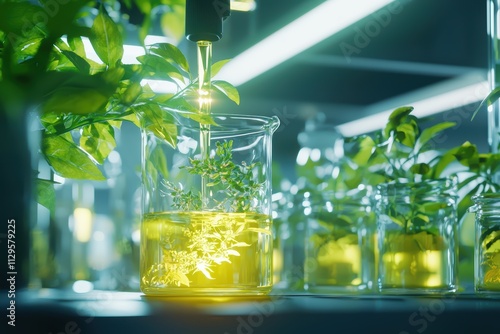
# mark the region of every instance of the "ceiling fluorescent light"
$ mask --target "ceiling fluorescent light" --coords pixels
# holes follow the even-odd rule
[[[368,133],[381,129],[385,126],[390,115],[395,108],[403,106],[413,106],[414,110],[412,114],[421,118],[474,103],[483,100],[488,92],[489,86],[488,81],[484,80],[476,83],[470,83],[462,87],[455,88],[437,95],[432,96],[418,100],[408,98],[407,103],[395,105],[393,107],[369,116],[350,122],[342,124],[336,127],[339,132],[345,137],[350,137]]]
[[[389,4],[395,0],[328,0],[313,9],[263,40],[232,59],[217,75],[217,79],[226,80],[236,86],[240,85],[248,81],[320,42]]]

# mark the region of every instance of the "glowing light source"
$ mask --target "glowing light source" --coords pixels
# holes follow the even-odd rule
[[[216,77],[238,86],[246,82],[325,39],[342,30],[363,18],[389,4],[395,0],[328,0],[245,51],[228,62]]]
[[[92,213],[90,209],[86,208],[75,208],[73,215],[74,223],[73,232],[76,239],[80,242],[87,242],[90,240],[92,233]]]
[[[87,293],[93,290],[94,286],[93,283],[85,280],[78,280],[74,282],[72,286],[73,291],[77,293]]]
[[[372,132],[380,129],[384,127],[389,116],[395,108],[402,106],[412,106],[416,109],[411,113],[418,117],[425,117],[480,101],[486,97],[488,90],[488,81],[484,81],[466,85],[463,87],[455,88],[437,95],[415,100],[408,98],[404,104],[398,105],[372,115],[339,125],[337,129],[343,136],[348,137]]]

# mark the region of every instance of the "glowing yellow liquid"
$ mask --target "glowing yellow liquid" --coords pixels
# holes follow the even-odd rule
[[[441,289],[445,290],[454,288],[453,273],[453,263],[450,263],[450,251],[445,247],[441,238],[421,231],[420,233],[407,235],[397,235],[385,239],[385,249],[381,250],[381,257],[382,264],[380,268],[380,274],[381,280],[379,283],[381,288],[407,288],[411,289],[416,288],[434,289],[438,290]]]
[[[362,275],[362,260],[361,255],[362,251],[358,241],[357,234],[350,234],[336,240],[329,240],[318,248],[315,257],[308,256],[305,267],[307,284],[309,290],[322,289],[329,287],[354,287],[359,285],[363,282]]]
[[[190,212],[164,212],[144,215],[141,230],[141,289],[144,293],[156,295],[183,294],[213,294],[222,295],[267,294],[272,288],[272,259],[273,253],[271,221],[268,215],[249,213]]]
[[[483,291],[491,291],[500,292],[500,240],[498,239],[500,236],[500,231],[494,231],[487,236],[479,247],[481,247],[481,258],[478,259],[479,275],[476,290]]]

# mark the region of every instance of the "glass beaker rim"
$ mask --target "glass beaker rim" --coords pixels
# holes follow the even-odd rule
[[[211,113],[210,115],[216,124],[210,124],[210,131],[222,133],[257,133],[270,131],[272,133],[280,126],[280,119],[276,116],[256,115],[232,113]],[[190,118],[189,115],[199,115],[199,114],[187,111],[168,110],[183,117],[177,120],[180,125],[187,128],[199,129],[200,124],[201,123]]]

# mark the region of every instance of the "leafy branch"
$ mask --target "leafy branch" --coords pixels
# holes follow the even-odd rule
[[[213,123],[209,116],[199,114],[193,99],[197,86],[197,78],[191,77],[189,64],[180,50],[167,42],[145,47],[145,54],[137,58],[139,64],[123,64],[124,44],[123,28],[107,13],[114,10],[114,0],[100,2],[95,15],[95,2],[80,0],[61,4],[55,16],[46,15],[48,5],[43,3],[37,4],[24,0],[0,2],[0,90],[2,109],[9,113],[37,109],[41,126],[41,157],[47,161],[55,173],[66,178],[96,180],[106,179],[99,167],[116,146],[115,133],[123,121],[131,122],[140,127],[145,127],[175,146],[177,132],[176,128],[177,120],[168,111],[188,111],[179,115],[192,118],[201,123]],[[167,15],[176,26],[184,13],[178,11],[185,0],[175,0],[162,2],[136,0],[124,3],[127,9],[135,3],[146,16],[139,29],[142,42],[152,22],[153,9],[161,7],[165,14],[175,12],[175,16]],[[169,81],[176,85],[177,91],[170,94],[155,93],[148,85],[141,82],[145,78]],[[228,82],[218,81],[212,86],[214,91],[239,104],[238,91]],[[39,201],[53,208],[52,195],[46,186],[43,192],[39,192]],[[88,39],[100,62],[88,58],[84,38]],[[47,21],[26,25],[36,15],[44,15]],[[215,74],[228,61],[224,60],[214,64],[211,71]]]
[[[249,212],[252,208],[252,203],[254,199],[259,197],[260,189],[263,186],[254,180],[254,171],[260,165],[260,161],[248,164],[244,161],[240,164],[234,163],[232,154],[233,140],[222,142],[216,142],[215,156],[202,159],[189,159],[190,165],[180,167],[186,169],[189,174],[201,176],[207,181],[206,187],[213,189],[213,194],[222,193],[222,199],[216,203],[215,209],[224,210],[229,208],[233,212]],[[165,184],[170,191],[174,206],[181,210],[199,210],[202,206],[201,194],[184,190],[170,183]]]

